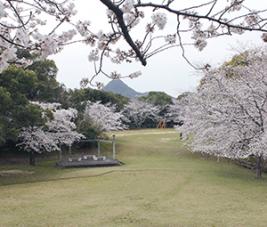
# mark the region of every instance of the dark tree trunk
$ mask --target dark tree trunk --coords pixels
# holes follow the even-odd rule
[[[262,161],[262,156],[257,156],[256,159],[256,178],[261,178],[262,174],[262,163],[263,159]]]
[[[33,151],[30,151],[29,156],[29,163],[31,166],[35,166],[36,162],[35,164],[35,155]]]

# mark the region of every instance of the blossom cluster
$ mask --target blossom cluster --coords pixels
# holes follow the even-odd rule
[[[155,23],[158,27],[158,28],[162,30],[162,28],[163,30],[167,22],[167,18],[166,14],[159,12],[157,12],[152,15],[152,19],[153,23]]]
[[[72,39],[76,35],[76,31],[72,29],[56,34],[57,26],[66,21],[70,21],[71,19],[76,13],[74,6],[71,0],[60,2],[53,0],[51,1],[39,1],[39,3],[20,1],[0,1],[0,18],[1,22],[0,27],[0,36],[2,37],[0,41],[0,72],[7,68],[8,64],[17,62],[21,65],[27,66],[30,62],[23,59],[22,60],[17,57],[16,50],[19,49],[26,49],[31,52],[38,55],[43,58],[56,53],[62,49],[65,43]],[[51,25],[47,23],[47,20],[42,18],[47,18],[51,22],[51,18],[54,18],[55,28],[53,29]],[[52,31],[47,34],[41,32],[43,26],[53,30]]]

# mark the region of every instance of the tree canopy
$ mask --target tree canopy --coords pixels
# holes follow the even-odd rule
[[[37,82],[36,74],[32,71],[28,70],[24,70],[15,66],[9,66],[9,68],[0,74],[0,136],[0,142],[5,143],[8,139],[15,142],[20,129],[27,126],[32,125],[38,125],[43,123],[41,116],[41,109],[33,105],[29,102],[29,98],[33,95]]]
[[[40,101],[53,102],[59,101],[66,104],[66,92],[64,87],[57,82],[56,78],[57,68],[55,64],[52,60],[46,60],[40,61],[38,60],[26,69],[24,69],[16,65],[9,65],[9,67],[0,74],[0,144],[2,145],[8,141],[14,144],[17,140],[18,134],[23,127],[33,126],[37,127],[44,124],[45,120],[42,117],[42,110],[37,106],[32,104],[31,101],[36,100]],[[20,51],[21,56],[25,56],[29,59],[33,57],[26,52],[21,53]]]
[[[151,91],[153,92],[149,92],[148,95],[140,97],[140,99],[154,105],[159,106],[165,106],[171,104],[173,104],[172,99],[172,97],[168,95],[164,92],[159,92]]]
[[[127,97],[121,96],[121,95],[94,89],[90,88],[81,88],[83,89],[78,89],[70,90],[69,93],[69,98],[68,103],[69,101],[69,106],[71,106],[79,110],[84,110],[87,103],[87,101],[95,102],[99,101],[103,104],[111,103],[112,104],[116,106],[117,110],[121,110],[125,104],[126,104],[130,101]]]

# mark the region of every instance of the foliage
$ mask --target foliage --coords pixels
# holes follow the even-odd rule
[[[139,99],[142,101],[144,101],[153,105],[160,106],[164,106],[168,105],[173,104],[172,99],[172,97],[168,95],[164,92],[157,92],[151,91],[153,92],[149,92],[148,95],[140,97]]]
[[[116,105],[116,108],[118,111],[122,109],[125,104],[127,104],[129,99],[123,96],[109,92],[88,88],[83,88],[85,89],[76,89],[72,91],[72,89],[69,93],[69,105],[76,109],[80,111],[84,111],[87,101],[96,102],[100,101],[103,104],[111,103],[112,105]]]
[[[36,86],[34,90],[34,92],[30,98],[32,100],[36,100],[44,102],[59,102],[63,104],[65,104],[66,100],[66,93],[64,85],[60,84],[59,83],[56,79],[57,72],[58,70],[53,60],[49,60],[45,59],[47,60],[38,61],[34,61],[28,68],[30,70],[34,71],[37,77],[37,81]]]
[[[190,144],[192,151],[196,151],[233,159],[240,158],[244,158],[252,155],[257,158],[257,176],[261,176],[261,165],[262,159],[267,157],[266,149],[267,111],[267,69],[266,67],[267,55],[265,50],[254,50],[249,52],[248,59],[249,65],[245,65],[229,67],[222,67],[218,69],[207,72],[202,83],[197,92],[190,97],[190,101],[185,114],[185,123],[182,127],[183,131],[186,135],[193,134],[193,138]],[[229,70],[236,75],[233,77],[227,77]]]
[[[97,128],[92,125],[91,121],[84,121],[82,117],[81,117],[77,124],[77,131],[82,134],[88,139],[96,139],[98,137],[102,136],[102,132],[97,129]]]
[[[232,67],[243,66],[248,66],[249,64],[248,60],[250,59],[248,59],[249,55],[248,57],[249,52],[246,51],[246,52],[241,53],[232,57],[232,59],[224,64],[226,66]]]
[[[32,95],[36,86],[37,79],[36,74],[32,71],[28,70],[24,70],[13,65],[7,69],[0,74],[0,123],[1,127],[0,132],[0,143],[4,144],[7,140],[16,141],[18,133],[22,127],[24,127],[43,124],[43,121],[41,117],[41,109],[37,107],[30,104],[28,100]]]
[[[56,81],[57,68],[53,60],[45,60],[41,61],[36,59],[27,51],[19,49],[18,52],[19,57],[34,61],[26,70],[16,65],[11,65],[0,74],[0,130],[0,145],[4,145],[7,140],[12,144],[16,143],[18,134],[22,128],[30,126],[38,127],[44,124],[45,120],[41,118],[42,110],[35,105],[30,104],[29,100],[52,101],[52,102],[59,101],[66,105],[66,93],[65,88]]]

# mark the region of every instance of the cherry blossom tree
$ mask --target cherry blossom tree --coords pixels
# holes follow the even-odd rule
[[[208,71],[202,80],[197,92],[191,95],[189,104],[186,109],[184,124],[179,130],[183,132],[185,137],[191,134],[192,138],[189,144],[193,152],[200,152],[222,157],[237,159],[253,156],[256,158],[256,176],[261,177],[263,159],[267,157],[266,141],[267,119],[267,54],[266,50],[257,50],[244,53],[242,63],[234,66],[227,64],[215,70]]]
[[[160,117],[159,115],[160,111],[160,107],[135,99],[129,102],[124,108],[122,112],[125,117],[127,120],[130,127],[131,128],[139,128],[146,127],[148,126],[143,124],[150,124],[150,128],[151,126],[151,122],[155,127]]]
[[[34,153],[41,153],[45,151],[47,152],[58,151],[60,150],[54,139],[48,134],[44,131],[42,127],[26,127],[28,128],[23,128],[20,134],[19,135],[19,140],[22,141],[16,145],[30,154],[29,159],[29,164],[31,165],[35,165],[35,158]]]
[[[77,117],[78,111],[72,108],[68,108],[70,109],[59,109],[53,112],[53,120],[46,123],[46,125],[48,128],[48,133],[56,142],[59,146],[65,145],[69,147],[75,142],[80,140],[80,139],[84,138],[84,136],[76,131],[76,125],[74,121]]]
[[[67,109],[58,109],[61,105],[57,103],[49,103],[31,102],[34,104],[40,106],[44,110],[43,117],[48,119],[44,127],[33,127],[23,128],[19,135],[19,139],[21,142],[17,144],[17,146],[29,152],[30,152],[30,164],[35,166],[34,152],[39,153],[55,151],[61,151],[61,146],[65,145],[69,147],[75,142],[80,140],[85,137],[81,134],[75,131],[76,127],[75,123],[73,122],[77,116],[77,110],[71,108]],[[52,119],[49,120],[48,113],[52,113]]]
[[[83,117],[83,121],[88,122],[95,128],[100,132],[107,131],[111,131],[122,130],[128,128],[121,122],[124,117],[120,112],[116,112],[116,106],[114,105],[109,104],[109,103],[104,105],[99,102],[95,102],[95,103],[89,101],[86,106]]]
[[[167,122],[171,122],[175,125],[182,125],[185,117],[185,112],[186,106],[187,106],[190,99],[190,97],[189,99],[191,93],[189,92],[184,92],[184,93],[180,95],[177,99],[173,101],[173,104],[167,106],[165,115],[166,121]]]
[[[114,64],[129,63],[138,59],[145,67],[148,59],[158,53],[173,47],[181,48],[182,56],[190,63],[185,54],[185,45],[194,45],[200,52],[207,44],[207,40],[216,37],[235,34],[241,34],[246,31],[254,31],[263,32],[262,39],[267,42],[267,25],[266,10],[259,7],[251,10],[247,5],[248,0],[226,0],[222,1],[214,0],[207,1],[202,0],[195,4],[189,4],[184,8],[179,1],[169,0],[156,1],[136,0],[98,0],[107,10],[107,22],[111,27],[105,31],[100,30],[92,31],[90,20],[81,20],[75,8],[74,1],[70,0],[0,0],[0,70],[4,69],[11,63],[22,65],[32,64],[29,60],[17,56],[16,49],[26,49],[42,58],[61,51],[64,46],[73,43],[82,42],[92,47],[88,57],[89,61],[93,63],[95,70],[94,76],[82,82],[84,86],[98,75],[102,74],[113,79],[122,77],[118,71],[106,72],[103,67],[104,59],[110,59]],[[128,74],[131,79],[138,76],[142,73],[139,71]],[[171,18],[175,19],[175,24],[172,23],[171,29],[166,29]],[[184,42],[182,34],[188,34],[189,41]]]

